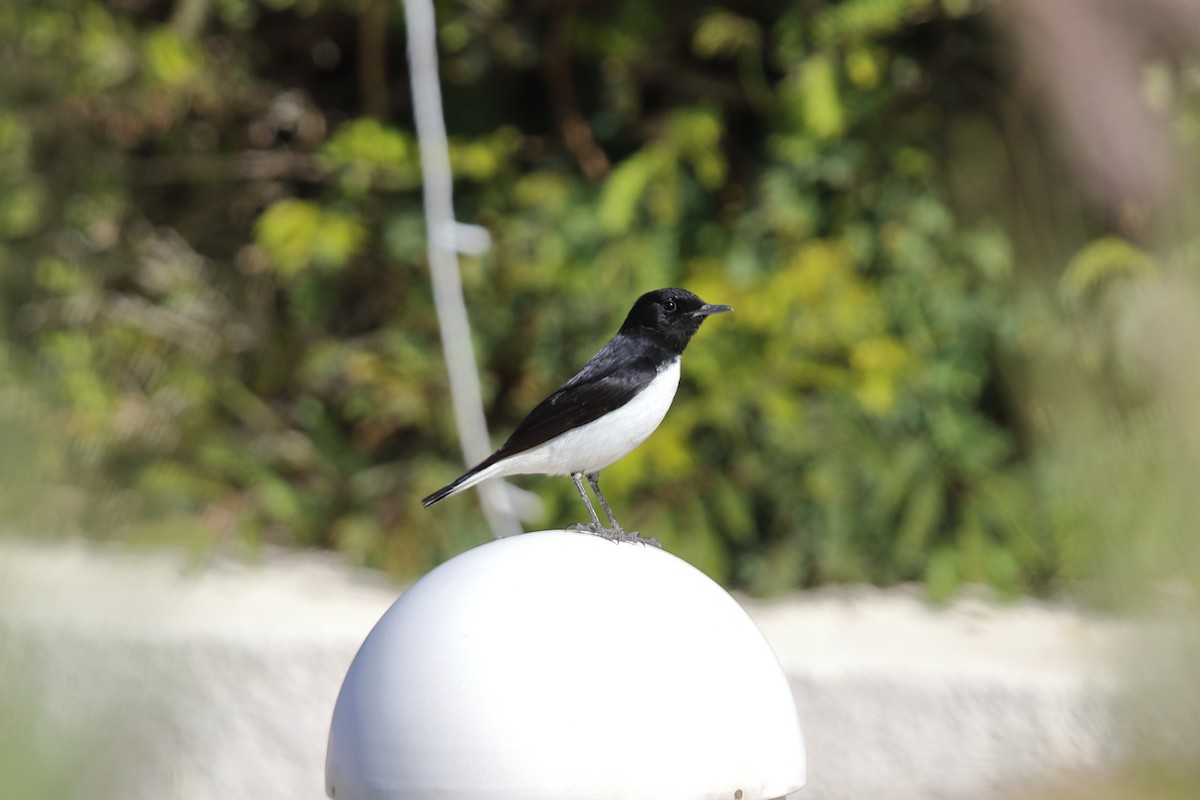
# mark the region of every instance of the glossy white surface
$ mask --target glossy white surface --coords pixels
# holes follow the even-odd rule
[[[399,598],[368,636],[348,672],[334,712],[327,761],[327,790],[339,800],[430,798],[686,800],[705,798],[770,800],[800,789],[805,780],[805,749],[793,696],[779,662],[757,627],[729,594],[687,563],[655,548],[612,542],[584,533],[545,531],[495,541],[458,556],[427,575]]]

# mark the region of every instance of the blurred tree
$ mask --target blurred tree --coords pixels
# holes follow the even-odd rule
[[[1053,308],[1015,302],[1030,244],[1015,220],[1002,102],[1009,80],[996,40],[974,0],[810,0],[719,9],[703,3],[438,4],[444,88],[460,216],[492,230],[495,249],[464,267],[493,428],[501,434],[595,350],[639,292],[676,284],[738,309],[691,351],[677,405],[652,440],[606,474],[612,496],[647,531],[718,578],[764,593],[829,581],[924,579],[942,597],[965,581],[986,581],[1006,593],[1045,589],[1062,570],[1061,547],[1003,371]],[[485,526],[471,501],[422,512],[417,499],[456,473],[446,389],[425,271],[417,157],[408,104],[402,13],[382,0],[347,5],[316,0],[180,0],[176,3],[10,0],[0,17],[0,276],[4,363],[46,387],[44,415],[68,454],[55,462],[54,485],[84,487],[89,531],[212,542],[284,542],[337,548],[356,560],[411,575],[480,540]],[[1070,279],[1081,285],[1132,257],[1112,246],[1079,256]],[[578,508],[567,481],[537,482],[548,502],[547,525],[572,521]],[[1072,244],[1080,246],[1107,231],[1086,215]]]

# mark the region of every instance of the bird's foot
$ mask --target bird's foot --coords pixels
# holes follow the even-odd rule
[[[651,545],[662,549],[662,545],[657,539],[650,537],[641,537],[637,531],[626,531],[618,525],[611,528],[605,527],[597,523],[575,523],[565,527],[569,530],[587,532],[599,536],[615,543],[626,542],[645,545]]]
[[[641,537],[638,532],[634,531],[625,533],[626,538],[622,541],[628,541],[636,544],[649,545],[653,546],[659,549],[663,549],[662,544],[654,537]]]

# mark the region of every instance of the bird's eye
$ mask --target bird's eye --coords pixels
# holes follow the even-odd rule
[[[667,299],[662,302],[661,306],[664,311],[670,313],[675,312],[677,307],[675,301],[671,299]]]

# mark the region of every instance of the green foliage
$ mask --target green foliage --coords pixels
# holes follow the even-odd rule
[[[344,213],[323,209],[312,203],[300,200],[288,199],[274,204],[259,217],[255,227],[256,240],[266,251],[268,260],[281,281],[287,283],[307,267],[330,271],[344,267],[362,246],[367,232],[357,217]]]
[[[804,60],[794,72],[794,87],[789,84],[783,87],[787,100],[801,109],[800,120],[810,134],[819,139],[836,138],[842,134],[845,124],[835,68],[829,53],[817,53]]]
[[[643,448],[605,472],[606,490],[623,516],[717,577],[763,593],[832,581],[923,581],[941,598],[970,580],[1009,594],[1045,588],[1066,569],[1073,512],[1048,505],[1001,367],[1054,321],[1050,309],[1018,303],[1018,245],[999,216],[966,215],[947,187],[962,170],[950,136],[959,123],[988,125],[989,108],[957,76],[991,74],[991,36],[968,1],[848,0],[734,12],[699,3],[668,10],[640,3],[520,12],[502,4],[439,5],[446,101],[460,218],[488,227],[496,246],[462,267],[491,421],[499,437],[597,348],[641,291],[678,284],[738,310],[706,325],[686,359],[683,387],[668,420]],[[425,262],[419,155],[399,65],[378,70],[383,86],[354,83],[404,51],[404,31],[394,6],[377,38],[343,4],[225,0],[187,24],[138,6],[19,0],[0,9],[0,272],[5,359],[44,387],[55,482],[77,486],[93,528],[137,538],[290,543],[338,548],[357,561],[411,575],[487,536],[471,498],[423,511],[417,501],[460,469]],[[1069,263],[1062,291],[1085,296],[1112,275],[1148,272],[1133,245],[1098,237]],[[546,503],[545,526],[574,521],[581,511],[569,481],[529,478]],[[363,115],[358,98],[383,94],[387,118]]]
[[[692,42],[694,51],[703,58],[726,57],[735,55],[747,48],[758,49],[761,39],[761,31],[757,23],[726,10],[711,10],[703,15],[696,23]]]
[[[321,149],[321,155],[338,174],[340,190],[350,196],[361,196],[373,188],[388,189],[410,189],[420,184],[419,157],[414,135],[388,127],[373,118],[363,118],[346,123],[336,130]]]
[[[815,15],[812,25],[816,42],[825,47],[836,46],[844,42],[871,37],[886,36],[902,28],[906,20],[928,9],[933,5],[932,0],[846,0],[839,3],[829,4]]]
[[[617,167],[605,182],[599,202],[598,215],[605,232],[616,235],[629,232],[642,205],[657,225],[671,225],[677,223],[681,214],[680,203],[688,189],[680,183],[691,177],[702,189],[712,190],[721,185],[727,167],[718,146],[722,135],[721,122],[715,114],[706,109],[683,109],[674,112],[666,122],[664,135],[648,144]],[[681,174],[681,167],[690,167],[690,177]]]
[[[1132,244],[1116,237],[1105,237],[1090,242],[1077,253],[1067,264],[1061,280],[1061,290],[1068,299],[1077,301],[1107,281],[1119,277],[1127,277],[1135,279],[1151,277],[1158,271],[1152,259]]]

